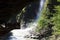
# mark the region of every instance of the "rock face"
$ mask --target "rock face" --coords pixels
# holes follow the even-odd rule
[[[34,0],[1,0],[3,1],[0,0],[0,24],[3,23],[5,23],[7,20],[8,22],[8,20],[11,16],[15,15],[21,11],[21,9],[33,1]]]
[[[10,18],[15,17],[16,17],[16,16],[22,9],[24,7],[32,2],[36,2],[38,0],[0,0],[0,35],[1,35],[5,34],[14,29],[19,28],[20,28],[20,23],[16,23],[18,22],[16,20],[15,23],[6,23],[8,22]],[[2,26],[4,23],[5,27]]]

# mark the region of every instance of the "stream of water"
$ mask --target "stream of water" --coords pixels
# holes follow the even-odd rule
[[[38,20],[40,16],[41,11],[43,8],[43,7],[45,0],[41,0],[40,3],[39,11],[37,12],[38,14],[37,15],[37,19],[35,20],[33,21],[35,22],[27,23],[27,28],[23,29],[22,28],[20,29],[16,29],[11,31],[12,33],[12,34],[9,38],[8,40],[39,40],[37,39],[32,39],[35,37],[39,37],[35,35],[37,34],[35,31],[36,28],[38,24]],[[21,23],[21,25],[22,25],[22,24]]]

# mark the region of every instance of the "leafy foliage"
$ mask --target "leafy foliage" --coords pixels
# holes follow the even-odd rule
[[[49,18],[48,20],[46,15],[48,11],[45,11],[48,9],[46,9],[48,1],[49,0],[46,0],[46,2],[43,9],[41,13],[40,20],[39,18],[38,24],[37,31],[39,31],[43,28],[48,26],[47,25],[49,21],[48,22]]]
[[[60,34],[60,5],[57,6],[55,6],[56,10],[57,10],[55,15],[54,13],[54,17],[52,19],[54,22],[53,21],[54,27],[53,26],[54,34]]]
[[[46,2],[46,4],[44,5],[44,9],[43,9],[40,19],[39,19],[39,23],[37,28],[38,28],[37,31],[40,31],[41,29],[45,27],[48,27],[48,23],[52,24],[52,25],[54,25],[54,26],[52,26],[53,31],[52,34],[55,34],[56,35],[60,34],[60,4],[57,4],[60,3],[60,0],[57,0],[56,4],[52,4],[49,2],[49,4],[51,4],[51,7],[53,5],[54,8],[52,8],[52,9],[51,8],[50,9],[47,6],[48,5],[48,2]],[[52,11],[55,10],[55,13],[51,12]],[[50,10],[51,9],[51,11]],[[48,0],[49,1],[49,0]],[[51,1],[52,1],[52,0]],[[49,18],[50,17],[50,18]]]

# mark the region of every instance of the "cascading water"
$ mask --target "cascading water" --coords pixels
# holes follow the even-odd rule
[[[37,33],[35,32],[35,30],[38,24],[38,20],[40,16],[41,11],[43,9],[43,5],[44,5],[45,0],[42,0],[40,1],[40,7],[39,7],[39,11],[37,12],[37,19],[36,20],[34,20],[34,22],[31,22],[26,24],[27,25],[27,28],[24,29],[16,29],[11,31],[12,32],[12,36],[10,36],[8,40],[38,40],[38,39],[31,39],[31,37],[35,37],[35,36]],[[22,25],[22,24],[21,25]],[[22,26],[23,27],[23,26]],[[36,37],[37,37],[37,36]]]

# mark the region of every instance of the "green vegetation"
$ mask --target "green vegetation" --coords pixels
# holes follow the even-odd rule
[[[59,2],[60,2],[60,0],[56,0]]]
[[[48,22],[49,18],[48,20],[46,15],[48,11],[45,10],[47,10],[47,6],[48,0],[46,0],[45,4],[44,5],[43,11],[41,13],[40,20],[39,18],[38,24],[37,31],[40,31],[43,27],[47,27],[47,24],[49,21]]]
[[[53,18],[52,19],[54,22],[53,21],[54,27],[53,26],[54,34],[60,34],[60,5],[57,6],[55,6],[56,10],[56,13],[55,13]]]
[[[48,26],[48,22],[49,23],[53,25],[52,27],[53,31],[52,34],[55,35],[60,35],[60,3],[59,5],[60,1],[60,0],[57,0],[56,4],[50,3],[52,2],[49,2],[53,0],[48,1],[50,0],[47,0],[44,6],[44,8],[40,17],[39,21],[37,22],[39,22],[38,25],[37,29],[38,27],[37,31],[41,32],[39,31],[42,30],[44,28],[50,27]],[[52,4],[50,5],[49,6],[53,6],[52,10],[51,8],[49,9],[48,4]],[[50,12],[53,11],[54,10],[56,12]],[[59,3],[58,4],[58,2],[59,2]],[[52,11],[50,11],[50,10],[51,10]]]

